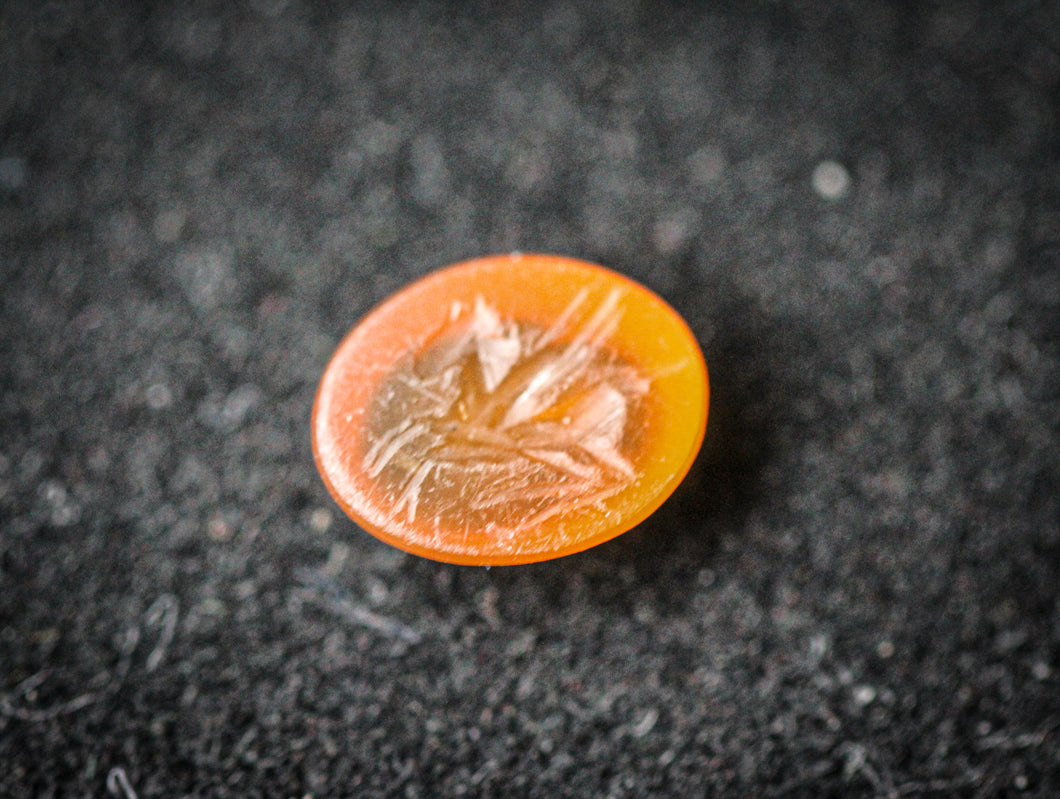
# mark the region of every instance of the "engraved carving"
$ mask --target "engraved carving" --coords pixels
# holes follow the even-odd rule
[[[419,357],[407,357],[384,382],[371,405],[364,469],[379,482],[392,507],[410,522],[425,518],[449,526],[502,531],[529,525],[591,505],[606,513],[601,503],[637,478],[634,457],[644,425],[643,401],[650,383],[606,344],[621,319],[621,291],[613,290],[594,308],[587,303],[589,292],[583,288],[548,329],[503,318],[480,297],[471,309],[458,304],[449,311],[450,325]]]

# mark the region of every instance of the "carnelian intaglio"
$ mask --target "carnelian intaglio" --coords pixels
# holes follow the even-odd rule
[[[323,374],[313,411],[312,434],[316,463],[331,494],[352,519],[382,540],[411,553],[451,563],[494,565],[539,561],[581,551],[627,531],[657,509],[680,483],[697,455],[705,430],[709,393],[706,366],[694,336],[679,315],[659,297],[632,280],[597,265],[558,256],[510,254],[472,260],[428,274],[374,308],[342,341]]]

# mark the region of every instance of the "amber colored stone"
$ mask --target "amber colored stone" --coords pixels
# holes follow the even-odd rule
[[[705,362],[693,335],[678,313],[642,285],[600,266],[558,256],[513,254],[472,260],[428,274],[377,306],[342,341],[322,377],[313,413],[312,432],[316,463],[331,494],[353,520],[381,539],[404,550],[441,561],[485,565],[525,563],[562,556],[591,547],[630,529],[654,511],[675,490],[696,456],[705,431],[709,393]]]

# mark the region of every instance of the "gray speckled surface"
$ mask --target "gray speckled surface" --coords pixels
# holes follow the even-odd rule
[[[124,794],[119,774],[139,796],[941,796],[1056,795],[1060,790],[1060,466],[1060,145],[1060,7],[1055,3],[951,3],[917,10],[877,3],[497,4],[477,11],[424,2],[328,7],[278,0],[220,3],[23,2],[0,9],[0,796],[99,796]],[[686,316],[707,354],[714,393],[704,455],[674,499],[639,529],[582,555],[532,566],[487,571],[428,563],[385,547],[341,518],[314,471],[307,416],[318,376],[338,338],[377,300],[428,269],[477,254],[510,250],[561,252],[607,264],[652,287]]]

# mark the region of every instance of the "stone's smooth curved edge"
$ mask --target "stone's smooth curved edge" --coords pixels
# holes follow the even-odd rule
[[[346,514],[357,524],[377,538],[404,551],[433,560],[460,565],[515,565],[555,559],[591,548],[631,530],[661,507],[688,473],[699,452],[706,430],[709,407],[709,378],[706,363],[694,333],[678,312],[655,292],[631,278],[599,264],[559,255],[517,253],[493,255],[467,260],[429,272],[391,295],[366,313],[342,339],[328,363],[316,393],[311,420],[311,437],[315,462],[327,489]],[[696,375],[692,378],[703,407],[694,432],[688,439],[687,451],[679,458],[671,472],[636,510],[619,524],[602,527],[599,534],[576,538],[563,545],[546,547],[520,547],[517,536],[503,535],[488,553],[463,547],[453,535],[424,536],[421,528],[411,533],[357,485],[357,475],[347,464],[355,454],[352,442],[346,447],[330,433],[334,421],[332,392],[346,374],[333,367],[357,354],[364,345],[375,345],[374,334],[391,320],[394,310],[430,294],[433,288],[468,271],[521,267],[553,268],[559,263],[563,268],[588,272],[649,300],[664,318],[678,326]],[[390,364],[377,362],[375,379],[357,382],[375,387],[388,370]],[[383,332],[384,340],[390,342],[384,349],[393,349],[394,333]],[[410,338],[430,338],[421,334]]]

